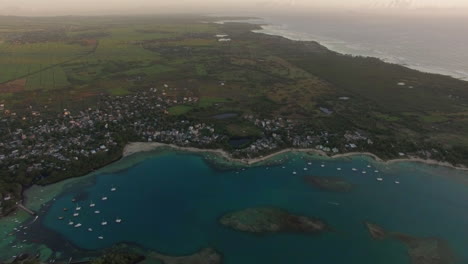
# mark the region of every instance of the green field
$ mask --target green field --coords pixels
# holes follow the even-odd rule
[[[10,30],[3,30],[0,35],[0,84],[5,84],[20,79],[26,80],[26,84],[16,87],[15,91],[32,90],[46,90],[79,87],[83,85],[93,85],[95,81],[108,78],[113,78],[117,74],[122,76],[144,75],[150,78],[162,77],[163,73],[173,71],[172,63],[167,61],[157,52],[152,51],[148,48],[154,41],[161,40],[169,47],[176,47],[181,45],[199,47],[218,44],[214,39],[188,38],[186,34],[195,34],[199,32],[216,34],[217,30],[216,26],[209,24],[173,23],[157,23],[160,19],[135,19],[134,24],[128,25],[123,21],[116,23],[113,19],[99,18],[87,22],[77,18],[78,21],[67,21],[58,26],[54,18],[38,19],[37,25],[29,30],[20,28],[16,25]],[[44,39],[37,35],[46,32],[53,32],[51,39]],[[201,75],[207,75],[200,63],[197,67],[197,73]],[[121,92],[112,92],[108,87],[103,87],[105,92],[112,94],[121,94]],[[59,41],[55,39],[55,32],[61,36]],[[100,26],[88,26],[94,22]],[[25,21],[15,21],[20,24]]]
[[[208,97],[207,97],[202,97],[197,105],[201,108],[209,107],[219,103],[229,102],[227,101],[230,101],[224,98]]]
[[[169,114],[172,115],[182,115],[187,113],[193,109],[193,107],[189,106],[182,105],[178,106],[174,106],[168,109]]]

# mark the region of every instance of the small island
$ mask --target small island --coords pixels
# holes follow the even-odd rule
[[[380,240],[389,238],[390,239],[395,239],[405,244],[405,245],[412,264],[450,264],[455,263],[454,255],[448,244],[443,240],[439,238],[429,237],[415,237],[407,234],[396,232],[390,232],[379,226],[373,223],[367,222],[365,224],[369,232],[373,239]]]
[[[337,192],[347,192],[351,191],[354,187],[353,184],[352,184],[348,182],[343,179],[336,177],[331,177],[309,176],[305,176],[304,178],[305,182],[319,189],[324,191]]]
[[[326,223],[318,219],[305,216],[294,215],[282,209],[265,207],[267,208],[250,208],[243,210],[229,213],[221,217],[220,222],[223,225],[238,231],[261,234],[282,232],[303,233],[319,233],[331,230]]]

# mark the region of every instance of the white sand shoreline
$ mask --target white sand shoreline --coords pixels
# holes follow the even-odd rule
[[[289,152],[307,152],[316,154],[320,156],[332,158],[338,158],[356,156],[368,156],[381,163],[389,164],[403,162],[414,162],[451,168],[458,170],[468,171],[468,168],[463,166],[456,166],[447,162],[443,162],[435,160],[425,159],[414,157],[403,158],[388,160],[384,160],[372,153],[368,152],[352,152],[330,156],[320,150],[310,148],[308,149],[303,149],[289,148],[278,151],[268,155],[250,159],[240,159],[232,157],[229,153],[221,149],[203,149],[191,147],[181,147],[173,144],[169,144],[153,142],[133,142],[126,145],[123,151],[123,157],[126,157],[136,153],[153,151],[159,148],[165,147],[183,151],[198,153],[213,153],[229,160],[245,164],[250,165],[265,161],[278,155]]]

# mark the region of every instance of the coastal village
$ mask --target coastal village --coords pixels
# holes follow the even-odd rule
[[[10,177],[27,178],[34,177],[34,182],[49,183],[73,176],[79,171],[84,174],[119,158],[125,144],[129,142],[156,142],[209,149],[224,148],[234,157],[242,159],[259,157],[286,148],[314,149],[323,153],[331,155],[362,150],[373,144],[373,140],[364,131],[348,131],[343,134],[333,133],[329,131],[314,131],[293,120],[280,118],[262,118],[248,113],[240,118],[254,125],[262,131],[261,136],[251,139],[241,146],[229,146],[229,137],[208,120],[204,122],[182,116],[170,116],[168,108],[179,105],[197,105],[199,98],[190,96],[169,96],[165,91],[170,89],[166,83],[158,88],[155,87],[125,96],[102,96],[96,107],[77,110],[64,109],[54,117],[42,115],[41,109],[31,109],[27,113],[19,114],[8,109],[8,105],[2,104],[0,152],[0,166]],[[0,211],[4,214],[12,210],[21,199],[21,187],[7,185],[0,190]],[[83,166],[96,160],[100,161],[93,167]],[[406,153],[399,153],[401,157]],[[28,184],[25,179],[24,185]]]
[[[218,148],[224,146],[228,140],[227,135],[221,134],[213,124],[185,118],[175,118],[169,115],[168,108],[177,105],[195,105],[198,101],[198,97],[167,97],[165,90],[169,87],[165,85],[160,88],[154,88],[124,96],[103,96],[97,107],[75,110],[64,109],[54,117],[44,116],[40,109],[31,109],[27,113],[19,114],[8,109],[8,105],[2,104],[0,154],[0,166],[11,175],[33,175],[38,181],[54,172],[65,172],[78,164],[83,160],[122,151],[122,145],[129,141],[170,143],[181,146],[191,146],[203,148]],[[272,119],[262,119],[253,115],[247,115],[242,117],[262,130],[262,136],[250,142],[244,148],[231,148],[232,156],[240,158],[248,158],[257,157],[285,147],[314,148],[329,153],[337,153],[341,150],[351,150],[362,144],[372,144],[371,140],[357,132],[350,133],[343,136],[347,143],[343,146],[334,146],[329,143],[329,138],[334,136],[325,131],[302,133],[294,121],[280,118]],[[18,201],[20,197],[13,196],[14,190],[1,190],[2,203],[12,200]]]

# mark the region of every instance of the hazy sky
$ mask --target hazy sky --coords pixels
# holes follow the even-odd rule
[[[351,8],[366,9],[371,8],[394,9],[447,8],[451,9],[468,8],[468,0],[0,0],[0,14],[15,15],[60,15],[73,14],[128,13],[139,13],[185,12],[189,13],[194,12],[221,12],[227,10],[240,13],[245,12],[255,13],[256,11],[267,10],[307,10],[307,8]]]

